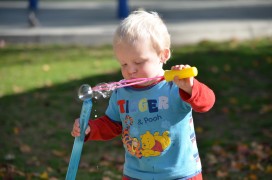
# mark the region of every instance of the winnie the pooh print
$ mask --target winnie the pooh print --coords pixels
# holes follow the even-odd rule
[[[169,146],[171,141],[169,137],[169,133],[168,131],[164,131],[162,135],[159,135],[159,132],[155,132],[154,135],[149,132],[151,131],[146,131],[146,133],[142,135],[141,136],[142,152],[142,156],[146,157],[153,156],[158,156]]]

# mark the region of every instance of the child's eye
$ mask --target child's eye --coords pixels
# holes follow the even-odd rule
[[[128,65],[126,64],[121,64],[122,67],[126,67]]]
[[[142,62],[136,62],[134,63],[138,65],[144,63]]]

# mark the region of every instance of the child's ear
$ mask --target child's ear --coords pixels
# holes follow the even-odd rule
[[[170,49],[167,48],[162,50],[160,55],[161,59],[161,62],[165,64],[169,59],[170,57]]]

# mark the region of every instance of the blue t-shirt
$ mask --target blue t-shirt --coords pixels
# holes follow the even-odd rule
[[[122,123],[123,130],[122,135],[122,140],[126,151],[125,155],[124,174],[130,177],[145,180],[158,180],[179,179],[195,175],[201,171],[201,165],[197,147],[192,115],[192,110],[191,106],[180,98],[179,89],[173,82],[162,81],[155,85],[144,88],[136,88],[130,87],[120,88],[114,91],[110,99],[109,105],[107,109],[106,114],[111,120]]]

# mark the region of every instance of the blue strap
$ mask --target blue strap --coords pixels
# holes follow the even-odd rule
[[[75,138],[71,155],[67,173],[66,176],[66,180],[75,180],[77,171],[80,160],[82,150],[84,142],[85,135],[85,131],[87,127],[91,112],[92,106],[92,100],[90,99],[86,99],[88,100],[84,100],[83,105],[81,110],[80,119],[80,124],[81,134],[80,136]]]

